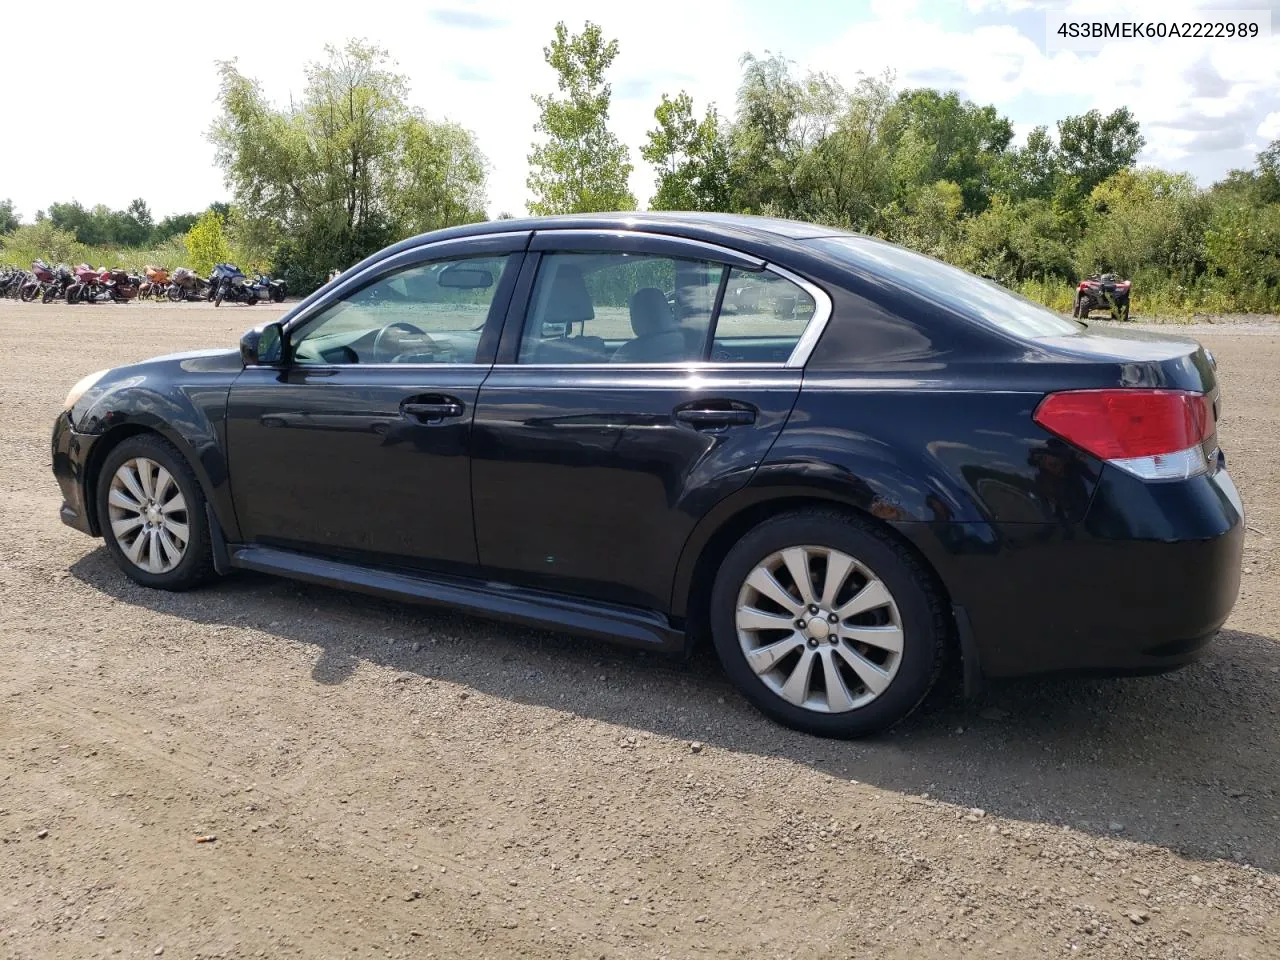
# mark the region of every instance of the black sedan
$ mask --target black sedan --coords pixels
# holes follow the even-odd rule
[[[146,586],[178,590],[245,568],[674,652],[708,638],[740,691],[777,721],[821,735],[852,736],[883,729],[914,709],[948,663],[966,680],[1065,670],[1152,672],[1179,666],[1201,654],[1231,610],[1239,584],[1244,513],[1217,443],[1219,392],[1213,358],[1192,340],[1099,330],[1065,318],[960,270],[879,240],[800,222],[725,215],[609,214],[484,223],[427,234],[394,245],[345,272],[277,321],[248,331],[238,348],[173,355],[90,375],[73,387],[53,431],[53,463],[67,524],[104,541],[126,575]]]

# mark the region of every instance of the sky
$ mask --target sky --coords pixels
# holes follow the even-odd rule
[[[39,118],[61,109],[68,122],[8,123],[0,141],[0,198],[10,197],[26,221],[51,202],[71,200],[122,208],[135,196],[147,199],[155,216],[201,209],[228,196],[206,135],[217,108],[216,60],[233,58],[279,103],[302,92],[304,64],[322,57],[323,45],[361,36],[387,49],[411,82],[410,98],[432,118],[453,120],[473,131],[490,163],[489,215],[525,213],[527,163],[537,112],[530,94],[553,92],[556,78],[541,54],[559,19],[576,31],[590,18],[621,46],[612,70],[611,128],[632,151],[632,189],[643,206],[653,190],[654,171],[638,155],[661,94],[688,90],[700,112],[709,102],[731,114],[743,53],[782,53],[803,70],[825,70],[850,87],[862,76],[893,69],[898,87],[931,86],[952,89],[1011,118],[1019,140],[1033,127],[1091,109],[1131,108],[1148,142],[1139,161],[1189,173],[1206,186],[1232,168],[1251,166],[1255,154],[1280,134],[1280,35],[1244,41],[1110,40],[1097,53],[1047,49],[1046,14],[1053,12],[1089,19],[1177,20],[1206,8],[1267,10],[1280,31],[1280,0],[881,0],[646,0],[639,2],[432,0],[404,3],[387,0],[261,0],[248,16],[228,17],[217,26],[201,19],[183,42],[141,43],[123,54],[94,30],[62,31],[56,44],[7,44],[0,60],[0,89],[25,92],[26,108]],[[154,22],[154,4],[119,0],[110,9],[117,25]],[[59,17],[78,23],[75,7],[94,17],[102,8],[76,0],[59,7]]]

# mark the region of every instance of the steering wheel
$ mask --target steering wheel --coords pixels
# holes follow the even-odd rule
[[[412,345],[415,353],[435,353],[439,351],[439,347],[425,331],[408,322],[393,322],[382,327],[375,336],[371,351],[375,362],[382,362],[382,347],[383,341],[390,332],[405,333],[414,339]],[[401,349],[396,351],[395,356],[399,356],[408,351]],[[398,337],[393,339],[402,339]]]

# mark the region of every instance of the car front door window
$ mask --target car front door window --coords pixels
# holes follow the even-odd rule
[[[435,363],[474,364],[482,332],[509,255],[441,260],[412,266],[386,275],[323,309],[292,341],[292,361],[301,365],[431,364]]]

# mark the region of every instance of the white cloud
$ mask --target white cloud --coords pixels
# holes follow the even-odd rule
[[[1258,126],[1256,130],[1256,134],[1268,141],[1274,140],[1280,138],[1280,111],[1276,111],[1267,115]]]

